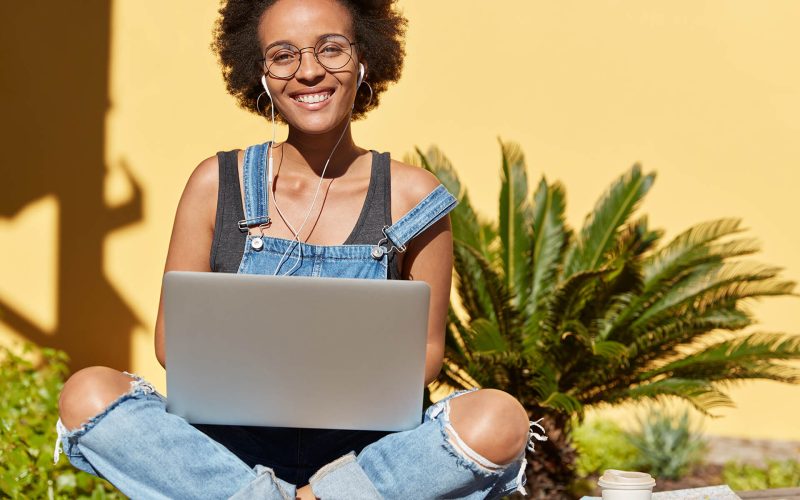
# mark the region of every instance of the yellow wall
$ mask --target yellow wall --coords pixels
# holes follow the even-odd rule
[[[800,281],[800,239],[797,235],[800,133],[799,3],[792,0],[755,2],[748,0],[650,2],[622,0],[600,2],[400,0],[410,22],[404,79],[384,96],[382,107],[354,128],[359,143],[401,157],[415,146],[439,145],[455,163],[479,210],[494,216],[499,182],[499,155],[496,137],[518,141],[526,152],[531,176],[562,180],[567,187],[569,222],[577,228],[607,185],[636,160],[659,176],[643,207],[653,226],[666,228],[668,238],[697,221],[737,215],[764,245],[758,260],[786,267],[785,277]],[[216,1],[176,0],[169,2],[99,1],[65,5],[2,5],[0,13],[13,27],[0,35],[5,69],[0,79],[9,108],[2,125],[4,182],[0,183],[0,339],[26,338],[67,348],[79,365],[99,362],[138,371],[164,389],[164,376],[153,355],[152,334],[164,257],[176,204],[188,174],[200,160],[217,152],[263,141],[270,131],[263,121],[238,109],[227,95],[209,45]],[[706,425],[711,433],[799,440],[800,387],[754,382],[731,391],[740,408]],[[780,298],[752,305],[765,330],[798,332],[797,298]]]

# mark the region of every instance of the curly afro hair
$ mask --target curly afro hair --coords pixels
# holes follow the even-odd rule
[[[271,104],[270,99],[262,99],[257,108],[258,97],[263,91],[260,81],[262,74],[260,46],[258,36],[258,25],[263,12],[279,0],[228,0],[223,2],[215,28],[212,47],[219,59],[228,92],[235,97],[240,107],[260,115],[268,111]],[[389,84],[399,80],[405,55],[404,40],[407,21],[395,8],[396,0],[337,0],[350,11],[360,58],[367,63],[368,73],[366,77],[373,91],[371,100],[369,90],[363,85],[358,89],[352,119],[359,119],[379,104],[381,94],[388,88]]]

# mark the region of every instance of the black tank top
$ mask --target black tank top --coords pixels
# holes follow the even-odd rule
[[[216,220],[210,256],[211,271],[218,272],[236,273],[242,258],[247,232],[239,229],[238,222],[244,218],[238,170],[237,150],[217,153],[219,166],[219,184]],[[391,215],[391,199],[390,154],[372,151],[371,175],[364,204],[353,230],[346,240],[344,244],[364,244],[375,245],[384,237],[383,228],[392,224]],[[394,253],[389,253],[389,279],[401,279]]]

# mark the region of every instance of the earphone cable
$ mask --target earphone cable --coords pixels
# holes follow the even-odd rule
[[[337,141],[327,159],[325,163],[311,203],[303,221],[298,230],[295,229],[281,211],[278,205],[275,192],[274,179],[271,175],[267,185],[268,190],[271,190],[272,194],[273,203],[277,211],[290,230],[294,235],[293,243],[287,249],[282,256],[273,274],[277,276],[281,266],[288,260],[287,253],[290,257],[294,252],[294,247],[299,245],[300,249],[298,257],[290,270],[281,275],[289,275],[297,269],[302,261],[302,242],[300,236],[309,219],[317,200],[329,163],[350,125],[352,114],[352,109],[348,116],[347,124],[343,129]],[[274,143],[275,134],[274,123],[274,114],[273,117],[273,142],[270,142],[268,158],[269,165],[266,170],[271,174],[272,152],[272,147]]]

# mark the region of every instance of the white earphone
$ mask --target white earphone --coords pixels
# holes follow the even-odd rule
[[[363,64],[359,62],[359,73],[357,83],[357,89],[359,88],[362,83],[364,79],[365,73],[365,68]]]
[[[266,79],[266,75],[262,75],[261,80],[262,85],[267,95],[270,99],[271,100],[272,99],[271,94],[268,88]]]

